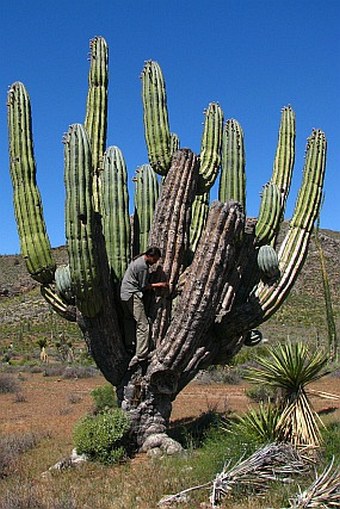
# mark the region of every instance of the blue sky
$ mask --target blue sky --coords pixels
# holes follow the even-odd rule
[[[9,85],[15,81],[23,81],[31,97],[38,184],[43,198],[45,218],[52,246],[64,244],[63,134],[71,123],[83,122],[87,89],[89,39],[96,35],[104,35],[110,50],[109,119],[108,145],[117,145],[123,150],[131,179],[137,167],[147,161],[142,122],[141,87],[139,76],[145,60],[152,59],[160,63],[166,80],[171,129],[180,136],[181,144],[199,152],[204,108],[212,101],[219,101],[224,111],[225,118],[236,118],[244,129],[247,164],[247,209],[249,215],[257,215],[262,185],[269,180],[275,152],[281,107],[290,103],[296,112],[297,126],[296,163],[287,216],[291,215],[301,178],[306,140],[313,128],[321,128],[327,133],[328,149],[325,200],[321,217],[321,227],[340,231],[339,169],[340,160],[340,2],[336,0],[134,0],[57,0],[15,0],[0,3],[0,24],[2,39],[0,90],[0,255],[20,252],[13,212],[11,187],[8,168],[6,96]]]

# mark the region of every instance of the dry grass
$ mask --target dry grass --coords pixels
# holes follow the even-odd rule
[[[218,442],[213,450],[190,450],[191,439],[187,432],[188,455],[181,458],[158,460],[141,455],[123,465],[108,467],[92,463],[85,464],[73,470],[42,475],[49,467],[70,454],[72,449],[72,431],[75,421],[93,409],[92,390],[105,382],[99,374],[93,378],[65,379],[61,377],[45,377],[41,374],[25,373],[25,379],[20,384],[28,401],[19,404],[13,403],[13,394],[0,394],[0,427],[7,436],[15,431],[23,436],[33,431],[41,438],[43,430],[49,430],[49,437],[38,441],[35,446],[20,453],[7,471],[7,476],[0,480],[0,509],[156,509],[158,502],[164,495],[178,492],[193,485],[211,481],[222,470],[224,461],[228,460],[226,449]],[[177,422],[186,423],[188,419],[199,415],[213,406],[223,411],[225,398],[228,397],[228,408],[235,411],[245,410],[250,401],[245,395],[246,385],[229,386],[217,385],[202,386],[193,384],[185,389],[175,401],[173,415]],[[287,506],[288,495],[287,488],[279,488],[268,493],[265,499],[248,495],[241,498],[227,498],[220,509],[259,509]],[[209,499],[209,492],[194,493],[189,502],[178,507],[185,509],[202,509]],[[319,382],[317,388],[338,393],[336,379],[330,378],[323,383]],[[339,407],[339,402],[318,399],[318,407],[333,404]],[[326,417],[335,418],[335,412]]]

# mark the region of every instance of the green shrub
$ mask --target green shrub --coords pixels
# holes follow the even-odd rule
[[[124,440],[130,427],[130,422],[126,414],[121,409],[113,409],[113,410],[93,416],[87,416],[78,422],[75,427],[73,435],[74,439],[74,443],[78,454],[86,454],[92,460],[107,464],[112,464],[121,460],[125,455]]]
[[[107,411],[108,409],[117,408],[117,401],[116,396],[114,392],[113,386],[110,384],[105,384],[105,385],[98,387],[91,391],[91,395],[94,401],[95,405],[95,414],[103,411]]]

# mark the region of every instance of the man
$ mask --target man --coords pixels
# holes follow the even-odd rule
[[[142,362],[146,360],[149,352],[149,344],[150,328],[143,300],[143,295],[146,291],[161,288],[168,288],[168,283],[164,281],[150,283],[149,276],[149,267],[157,263],[161,256],[161,250],[157,247],[150,247],[146,252],[140,255],[131,262],[128,267],[122,280],[120,294],[124,315],[124,329],[126,346],[131,352],[135,341],[136,349],[135,354],[130,361],[129,368],[133,368]]]

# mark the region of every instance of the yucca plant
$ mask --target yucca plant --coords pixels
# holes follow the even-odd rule
[[[328,360],[327,355],[321,352],[310,352],[307,346],[300,342],[294,344],[290,342],[268,349],[268,356],[258,359],[259,367],[248,369],[247,379],[253,383],[262,384],[278,389],[280,393],[278,404],[281,414],[280,418],[277,424],[277,436],[279,440],[286,441],[298,446],[318,447],[322,441],[319,426],[322,422],[310,403],[305,387],[328,373],[326,367]]]
[[[280,408],[270,403],[265,403],[261,402],[258,408],[249,410],[230,425],[223,428],[228,432],[239,437],[241,436],[248,441],[260,444],[266,444],[277,441],[277,428],[281,413]]]

